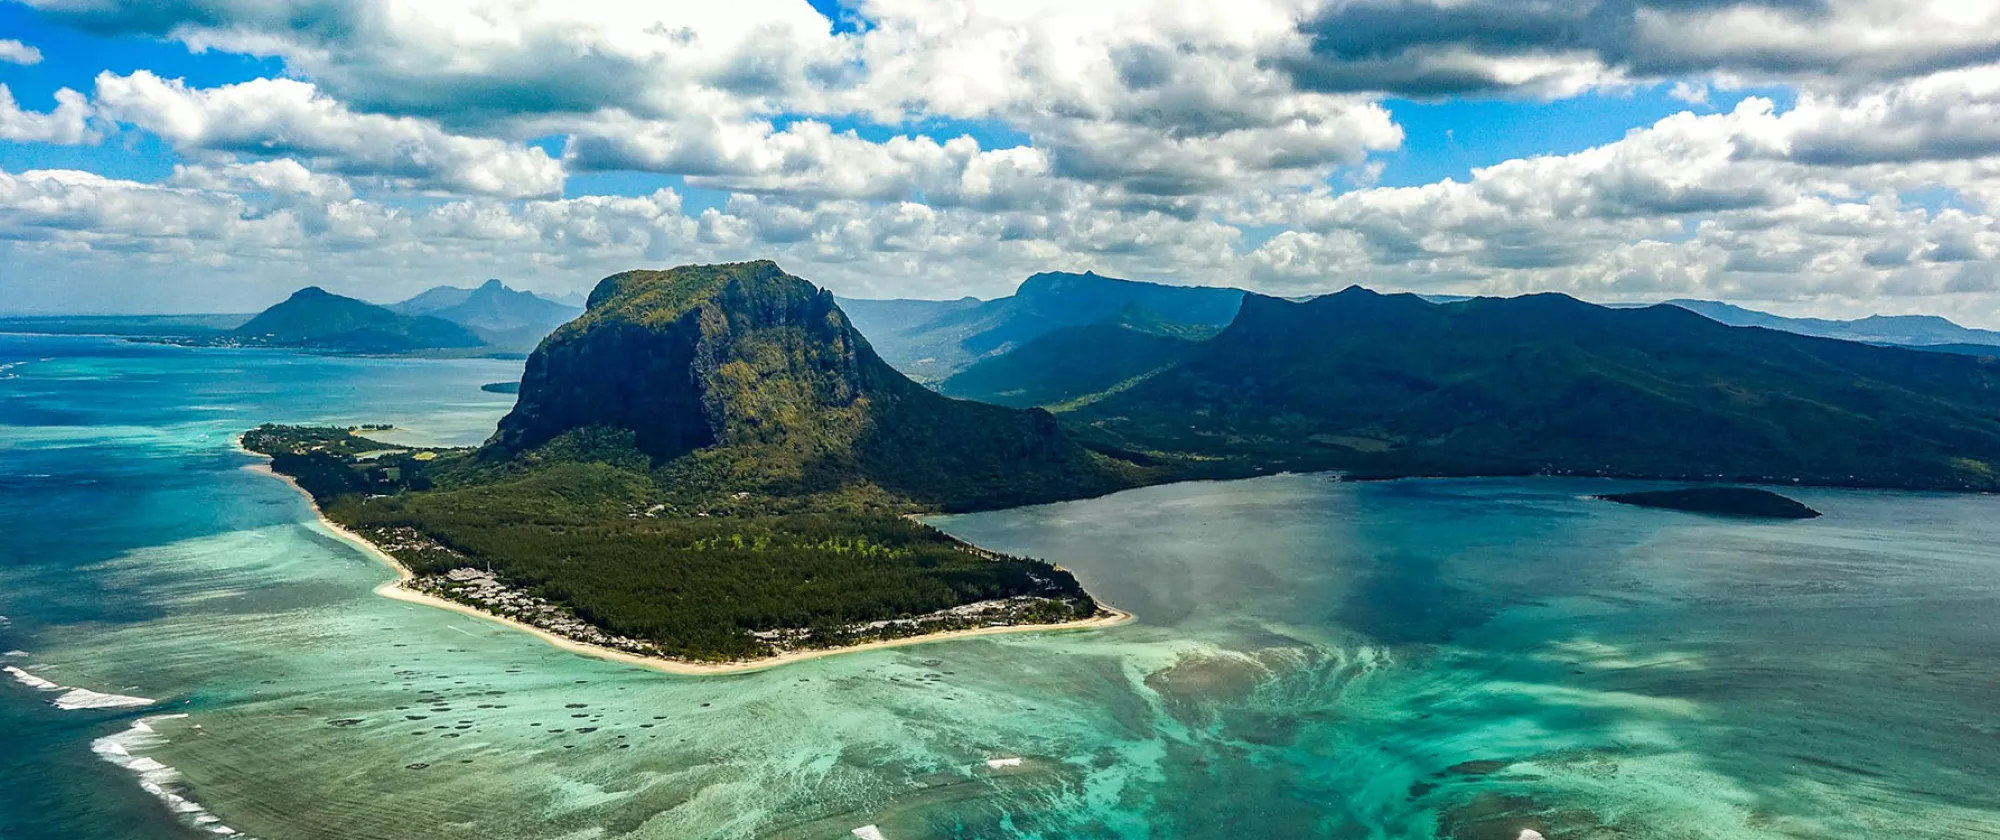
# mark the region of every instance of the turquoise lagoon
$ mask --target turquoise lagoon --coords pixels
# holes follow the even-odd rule
[[[355,359],[147,346],[89,337],[0,336],[0,664],[60,690],[0,679],[0,839],[191,838],[234,832],[257,838],[846,838],[868,825],[890,840],[925,838],[1514,838],[1531,828],[1550,838],[2000,838],[2000,498],[1804,489],[1794,494],[1828,515],[1806,523],[1730,520],[1596,503],[1588,495],[1639,484],[1557,479],[1344,483],[1309,475],[1149,488],[1089,501],[935,519],[946,530],[995,549],[1050,558],[1140,620],[1113,629],[962,640],[826,658],[752,674],[684,678],[568,654],[503,627],[370,594],[390,573],[318,528],[305,502],[229,446],[234,433],[263,421],[393,422],[406,443],[478,442],[512,399],[478,391],[479,384],[518,376],[518,361]],[[147,705],[59,708],[73,688]]]

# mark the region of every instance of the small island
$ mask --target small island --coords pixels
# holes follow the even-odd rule
[[[516,381],[504,381],[484,384],[480,387],[483,392],[510,395],[518,394],[520,389],[520,383]]]
[[[1627,505],[1746,517],[1789,519],[1809,519],[1821,516],[1820,512],[1797,501],[1768,490],[1740,487],[1701,487],[1669,490],[1632,492],[1600,495],[1595,498]]]

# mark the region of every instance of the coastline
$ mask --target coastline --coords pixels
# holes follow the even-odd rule
[[[794,651],[758,659],[710,664],[644,656],[581,642],[468,605],[404,588],[405,583],[416,578],[413,572],[369,540],[326,517],[308,492],[290,477],[271,469],[267,456],[246,449],[239,436],[231,442],[238,451],[266,462],[247,465],[243,469],[276,478],[304,497],[323,530],[357,548],[395,572],[397,577],[374,588],[373,593],[386,598],[451,611],[526,633],[565,651],[682,676],[709,676],[755,672],[797,662],[844,654],[976,637],[1029,632],[1052,632],[1110,627],[1133,621],[1135,615],[1100,602],[1098,608],[1110,614],[1062,624],[1032,624],[964,629],[861,643],[849,646]]]

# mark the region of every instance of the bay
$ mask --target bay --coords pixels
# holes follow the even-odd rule
[[[229,446],[235,433],[261,422],[396,423],[400,443],[476,444],[512,401],[478,386],[519,376],[519,361],[362,359],[146,346],[90,337],[0,336],[0,647],[6,664],[61,686],[157,700],[147,708],[57,709],[57,692],[0,682],[0,838],[183,838],[235,831],[259,838],[841,838],[868,824],[892,840],[938,837],[1516,837],[1527,827],[1553,838],[2000,838],[2000,717],[2000,499],[1801,488],[1791,493],[1828,515],[1805,523],[1734,520],[1602,504],[1586,497],[1642,484],[1552,479],[1344,483],[1310,475],[1148,488],[1088,501],[934,519],[941,528],[990,548],[1055,560],[1139,621],[1109,630],[990,637],[839,656],[739,676],[683,678],[568,654],[490,623],[373,596],[389,572],[316,526],[307,503]]]

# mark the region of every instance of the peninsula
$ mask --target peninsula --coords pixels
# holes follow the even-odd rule
[[[312,498],[329,527],[364,542],[401,573],[393,594],[503,619],[570,646],[687,672],[756,668],[826,651],[960,634],[1110,624],[1127,617],[1096,602],[1069,572],[1041,561],[986,552],[918,522],[910,514],[999,507],[1099,494],[1160,479],[1153,470],[1079,445],[1047,413],[948,399],[905,378],[877,357],[826,292],[766,261],[615,274],[598,285],[584,314],[555,331],[529,358],[516,406],[486,445],[461,449],[409,448],[380,443],[348,428],[263,426],[240,441]]]

